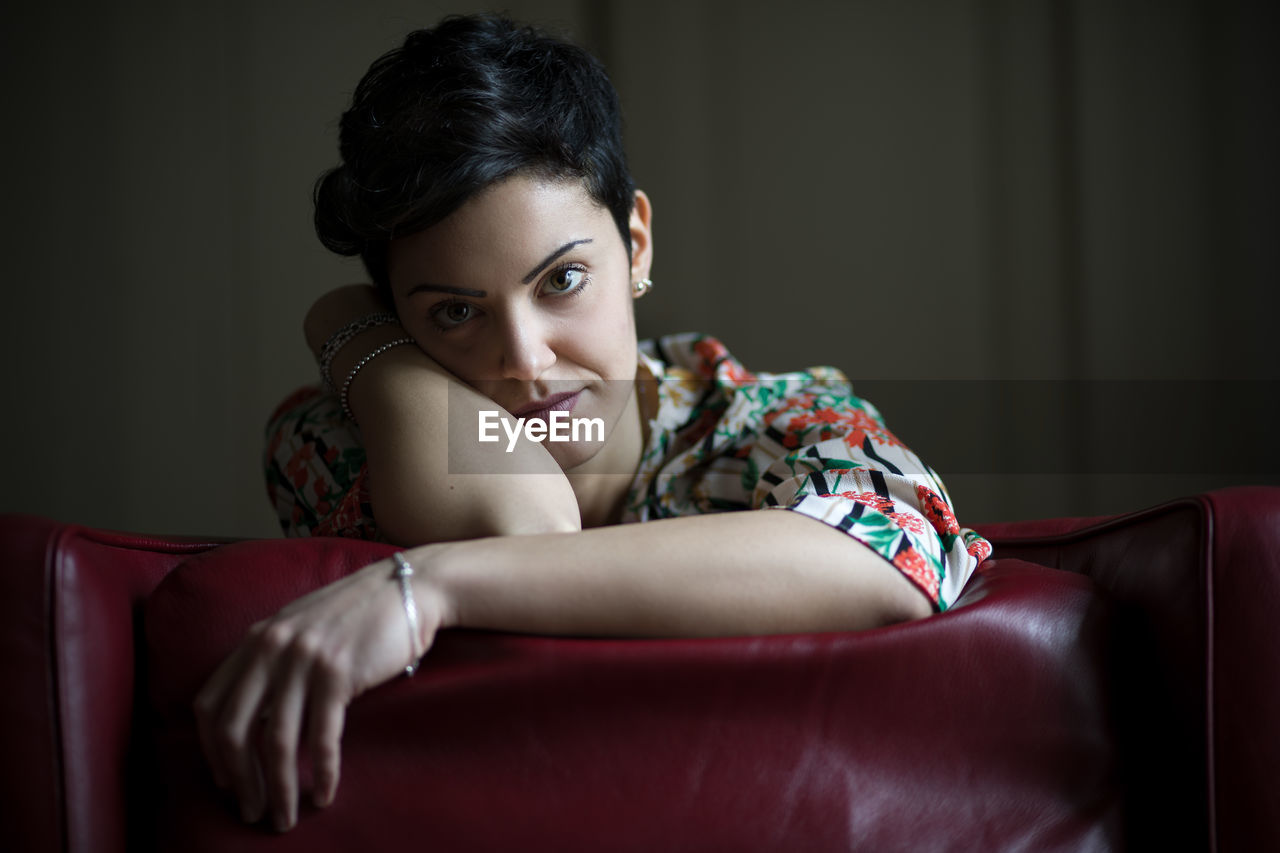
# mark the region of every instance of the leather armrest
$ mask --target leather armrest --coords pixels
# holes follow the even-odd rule
[[[1280,615],[1280,488],[1223,490],[1202,496],[1211,520],[1210,570],[1207,577],[1209,726],[1208,756],[1212,817],[1218,850],[1280,849],[1280,822],[1276,817],[1280,799],[1280,741],[1270,722],[1280,718],[1280,644],[1275,625]]]
[[[1144,511],[1100,519],[1057,519],[980,526],[999,556],[1021,558],[1088,576],[1117,604],[1116,650],[1118,722],[1127,777],[1129,844],[1171,848],[1187,845],[1224,850],[1280,849],[1280,823],[1275,820],[1280,777],[1280,742],[1261,721],[1280,718],[1280,650],[1273,625],[1280,608],[1280,487],[1240,487],[1174,501]]]

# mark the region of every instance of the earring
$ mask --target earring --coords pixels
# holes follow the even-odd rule
[[[633,298],[640,298],[650,291],[653,287],[652,279],[646,278],[632,283]]]

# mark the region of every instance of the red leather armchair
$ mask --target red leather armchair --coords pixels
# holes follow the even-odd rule
[[[397,680],[356,700],[344,739],[343,781],[336,802],[322,813],[304,810],[298,828],[284,836],[242,825],[210,780],[198,753],[190,707],[194,692],[247,626],[302,592],[387,553],[382,545],[333,539],[223,542],[111,533],[24,516],[0,517],[4,700],[0,707],[0,821],[6,850],[374,850],[407,844],[437,850],[614,850],[1280,849],[1280,736],[1280,645],[1271,629],[1280,600],[1280,488],[1218,491],[1125,516],[984,525],[996,548],[952,611],[920,622],[863,633],[668,641],[543,638],[468,631],[444,633],[418,678]]]

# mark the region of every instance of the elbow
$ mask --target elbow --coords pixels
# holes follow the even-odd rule
[[[918,594],[910,606],[899,611],[896,615],[896,622],[902,622],[915,621],[933,616],[936,612],[934,606],[922,594]]]
[[[880,619],[883,626],[905,623],[926,618],[934,614],[934,605],[921,590],[908,582],[901,585],[882,603]]]

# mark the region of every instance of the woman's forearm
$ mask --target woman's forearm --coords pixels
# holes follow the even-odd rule
[[[926,597],[891,564],[847,535],[807,517],[783,509],[696,516],[586,530],[577,533],[495,538],[426,547],[408,554],[419,568],[418,581],[423,596],[437,596],[445,625],[546,634],[626,636],[712,636],[862,629],[929,615],[933,610]]]
[[[411,545],[456,539],[581,529],[577,502],[572,488],[554,460],[539,443],[521,440],[507,453],[507,443],[484,444],[474,441],[446,441],[451,428],[457,435],[475,434],[479,411],[495,405],[443,369],[413,344],[391,348],[363,366],[349,388],[349,404],[358,421],[368,461],[370,497],[381,533],[392,542]],[[371,288],[353,287],[330,292],[315,304],[304,326],[309,345],[317,354],[326,339],[349,321],[385,308]],[[342,348],[331,364],[332,378],[339,389],[359,360],[385,343],[407,336],[397,323],[368,329]]]

